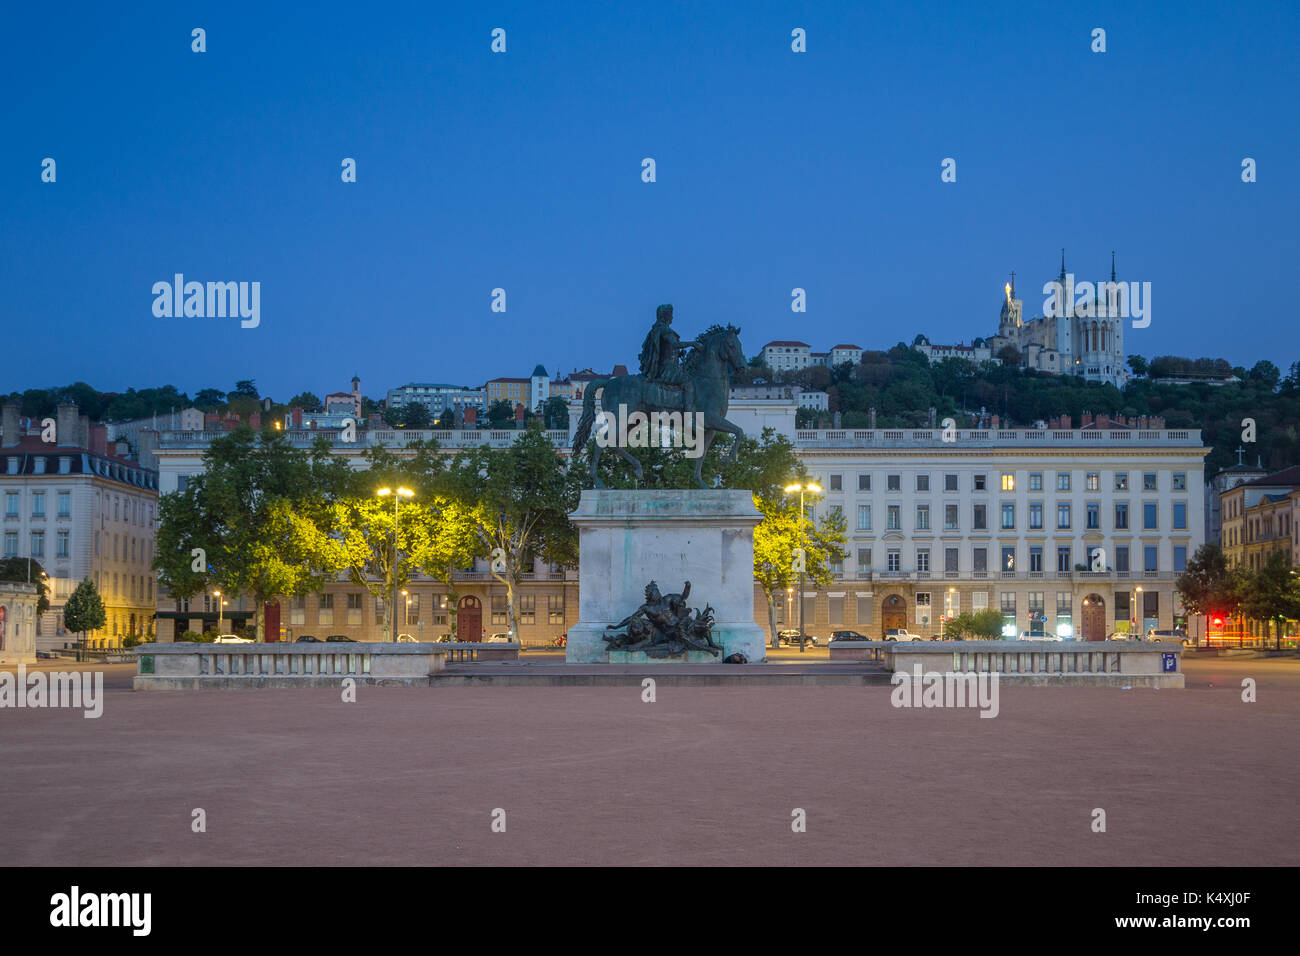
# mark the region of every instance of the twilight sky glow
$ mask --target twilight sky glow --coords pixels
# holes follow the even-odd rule
[[[1116,248],[1120,278],[1153,283],[1152,326],[1125,332],[1128,353],[1226,357],[1235,365],[1300,360],[1290,288],[1297,264],[1300,8],[1293,3],[866,4],[846,3],[438,3],[396,4],[73,4],[54,11],[29,3],[7,11],[0,41],[4,133],[0,153],[0,313],[5,343],[0,392],[85,380],[104,390],[172,383],[189,392],[253,377],[264,394],[338,391],[357,372],[368,395],[411,380],[478,384],[497,375],[631,363],[659,302],[672,302],[685,337],[716,321],[740,324],[748,355],[773,337],[884,348],[922,332],[942,343],[994,332],[1006,274],[1014,269],[1027,314],[1041,313],[1041,285],[1058,272],[1061,246],[1079,279],[1106,278]],[[180,272],[188,279],[261,282],[261,325],[242,330],[237,319],[155,318],[151,286]],[[808,313],[789,311],[793,287],[807,289]],[[190,52],[192,27],[207,29],[207,53]],[[357,159],[357,183],[340,182],[342,158]],[[944,157],[957,159],[957,183],[939,182]],[[1241,182],[1242,158],[1258,161],[1258,183]],[[507,30],[507,53],[490,52],[492,28]],[[1092,28],[1107,29],[1107,53],[1090,51]],[[806,29],[808,53],[790,51],[793,28]],[[641,182],[642,158],[656,159],[657,183]],[[507,313],[490,311],[494,287],[507,290]],[[57,160],[57,182],[41,182],[42,158]]]

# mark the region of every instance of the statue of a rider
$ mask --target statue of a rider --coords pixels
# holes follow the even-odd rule
[[[693,342],[682,344],[680,337],[672,328],[673,308],[672,304],[664,304],[657,307],[655,322],[645,339],[639,356],[641,373],[647,380],[663,386],[683,396],[683,410],[690,407],[688,401],[694,392],[690,378],[680,364],[680,355],[694,346]]]

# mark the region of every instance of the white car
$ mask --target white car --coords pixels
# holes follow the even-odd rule
[[[222,644],[233,644],[254,643],[251,639],[241,637],[234,634],[222,634],[213,639],[213,643]]]
[[[1047,633],[1035,635],[1028,631],[1021,631],[1016,640],[1023,641],[1050,642],[1062,642],[1064,639],[1057,635]]]
[[[885,632],[884,641],[923,641],[922,636],[908,632],[906,629],[889,629]]]
[[[1176,630],[1159,630],[1151,629],[1147,632],[1146,641],[1157,642],[1179,643],[1186,645],[1192,643],[1188,637],[1184,632]]]
[[[417,639],[414,635],[408,634],[399,634],[397,638],[397,642],[402,643],[418,643]]]
[[[1106,641],[1114,641],[1127,642],[1133,640],[1133,636],[1131,634],[1124,632],[1115,632],[1107,636]]]
[[[485,640],[486,643],[509,643],[512,639],[508,633],[495,633],[488,636]]]

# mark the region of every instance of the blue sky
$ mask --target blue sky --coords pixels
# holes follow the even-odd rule
[[[884,348],[923,331],[938,343],[993,333],[1006,274],[1014,268],[1027,313],[1041,312],[1041,285],[1057,274],[1061,247],[1079,279],[1105,278],[1115,248],[1121,279],[1152,282],[1152,326],[1125,332],[1129,353],[1227,357],[1235,365],[1300,360],[1291,296],[1300,250],[1297,186],[1300,8],[1293,4],[654,3],[149,4],[11,8],[0,41],[0,314],[5,344],[0,391],[86,380],[104,390],[172,383],[191,392],[253,377],[265,395],[342,390],[355,372],[369,395],[412,380],[480,384],[488,377],[633,362],[657,303],[671,301],[684,336],[716,321],[738,323],[748,355],[773,337]],[[189,279],[261,282],[261,326],[242,330],[237,319],[155,318],[151,286],[179,271]],[[808,312],[790,312],[791,288],[807,289]],[[1258,161],[1258,183],[1241,182],[1242,157]],[[357,159],[358,182],[340,182],[342,158]],[[207,30],[207,53],[191,53],[191,28]],[[939,181],[943,158],[957,159],[957,183]],[[57,183],[41,183],[42,158],[57,160]],[[1107,30],[1107,53],[1090,51],[1093,27]],[[806,29],[808,53],[790,51],[793,28]],[[641,159],[656,159],[657,183],[641,182]],[[507,53],[490,52],[494,27],[506,29]],[[507,313],[490,311],[493,288],[506,289]]]

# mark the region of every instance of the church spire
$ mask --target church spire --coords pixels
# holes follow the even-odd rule
[[[1116,280],[1115,259],[1115,252],[1116,251],[1112,250],[1112,260],[1111,281],[1113,284]]]
[[[1064,284],[1066,278],[1065,255],[1065,249],[1062,247],[1061,254],[1061,270],[1059,279],[1062,284]]]

